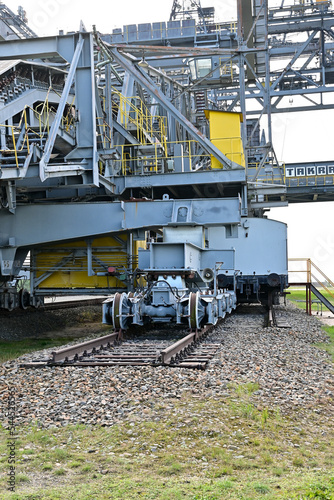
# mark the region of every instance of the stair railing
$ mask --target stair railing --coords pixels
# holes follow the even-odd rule
[[[0,124],[0,128],[8,129],[9,131],[8,135],[11,139],[13,147],[11,148],[1,149],[0,152],[4,158],[11,153],[14,155],[16,168],[20,168],[21,166],[19,162],[19,153],[26,149],[29,156],[30,150],[29,133],[35,135],[40,141],[40,146],[42,147],[45,133],[49,133],[50,127],[50,117],[55,116],[56,112],[49,103],[49,95],[51,91],[56,92],[52,87],[49,87],[45,101],[36,107],[35,109],[30,106],[26,105],[23,110],[18,125],[10,125]],[[74,99],[69,107],[67,114],[63,117],[62,124],[62,128],[69,133],[75,121],[75,118],[71,110],[72,110]],[[38,131],[28,125],[28,113],[30,109],[32,111],[38,123]],[[20,140],[20,148],[17,147],[17,137],[19,137],[22,132],[23,126],[25,131],[23,137],[22,144]]]
[[[306,268],[300,269],[289,269],[289,274],[294,273],[302,273],[306,274],[306,282],[290,283],[290,285],[300,286],[305,285],[306,287],[306,312],[311,315],[311,290],[312,280],[317,283],[319,287],[320,287],[324,290],[334,299],[334,293],[329,289],[327,285],[331,286],[334,290],[334,283],[313,261],[309,258],[289,258],[288,261],[291,262],[302,262],[306,263]],[[315,275],[314,269],[320,274],[321,278]],[[322,277],[323,281],[320,281]],[[326,284],[323,283],[326,282]]]

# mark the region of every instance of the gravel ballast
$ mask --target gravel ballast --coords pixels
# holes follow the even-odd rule
[[[316,348],[313,344],[327,341],[327,336],[321,329],[321,323],[317,318],[307,316],[304,312],[290,305],[280,308],[291,328],[263,328],[263,316],[252,306],[240,306],[237,312],[224,320],[210,335],[208,341],[221,342],[221,346],[205,372],[178,368],[156,367],[78,367],[30,369],[19,368],[19,364],[40,357],[48,357],[53,349],[26,355],[0,366],[0,416],[3,422],[6,411],[8,386],[16,392],[16,425],[36,424],[44,428],[61,426],[78,423],[91,425],[96,424],[109,426],[126,419],[133,421],[139,420],[148,408],[152,411],[152,404],[156,401],[183,397],[222,398],[232,395],[234,383],[257,382],[260,388],[252,395],[252,402],[259,408],[279,407],[283,412],[296,408],[311,408],[320,404],[325,405],[327,412],[333,412],[334,380],[333,365],[329,356],[325,351]],[[157,410],[157,419],[161,417]]]

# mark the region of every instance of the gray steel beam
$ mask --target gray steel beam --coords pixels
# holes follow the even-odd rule
[[[162,57],[167,57],[171,59],[189,57],[207,57],[215,55],[222,56],[227,56],[238,55],[240,52],[240,48],[226,48],[228,49],[211,47],[178,47],[143,45],[137,45],[112,44],[112,52],[116,51],[122,51],[126,53],[138,53],[142,56],[143,52],[149,56],[155,55],[158,60],[160,53]],[[243,47],[242,50],[243,53],[254,53],[265,50],[263,46],[253,48]]]
[[[157,174],[141,176],[130,176],[114,177],[113,182],[115,185],[115,194],[121,194],[127,189],[131,189],[143,187],[147,188],[156,187],[164,187],[169,188],[170,186],[205,185],[211,184],[216,185],[219,183],[224,184],[233,184],[246,183],[246,174],[245,169],[235,170],[218,170],[190,172],[181,173],[175,172],[171,174]]]
[[[47,95],[50,103],[58,103],[60,99],[58,95],[53,91],[48,92],[45,88],[45,90],[35,88],[31,88],[18,97],[1,108],[0,115],[0,123],[3,124],[7,120],[19,113],[21,113],[26,106],[30,106],[32,107],[35,102],[39,101],[44,102]]]
[[[6,246],[10,242],[13,247],[30,247],[47,243],[69,240],[81,239],[93,236],[103,235],[125,231],[132,231],[142,228],[161,227],[171,224],[209,225],[231,224],[240,223],[240,200],[236,198],[218,199],[172,200],[133,202],[47,204],[30,205],[17,207],[15,216],[4,211],[0,211],[1,242],[2,246]]]
[[[116,131],[117,132],[122,135],[125,140],[126,140],[131,144],[135,145],[139,145],[139,143],[137,139],[129,132],[118,122],[115,119],[113,122],[113,127]]]
[[[311,42],[317,33],[317,31],[313,31],[315,32],[311,33],[307,40],[301,45],[297,51],[294,56],[283,71],[279,77],[276,81],[272,83],[271,87],[271,91],[273,91],[281,80],[285,75],[292,67],[292,66],[301,55],[305,49]]]
[[[83,159],[87,160],[89,168],[87,170],[87,177],[83,181],[87,184],[99,185],[98,156],[97,151],[96,109],[95,84],[93,38],[91,34],[89,38],[85,41],[75,76],[76,94],[75,106],[78,111],[78,120],[76,124],[76,131],[77,147],[66,156],[66,161],[79,161]]]
[[[55,58],[60,57],[64,60],[70,62],[77,43],[78,34],[72,34],[74,35],[69,35],[20,40],[2,41],[0,45],[0,60],[21,59],[38,59]],[[84,39],[91,38],[92,35],[88,33],[81,33],[81,35]]]
[[[45,168],[49,162],[52,151],[61,122],[64,112],[65,107],[72,84],[75,74],[84,43],[84,39],[79,34],[79,39],[71,61],[71,65],[67,76],[65,85],[62,94],[58,107],[56,115],[51,127],[44,149],[44,153],[40,161],[40,177],[43,182],[46,179]]]
[[[275,208],[279,207],[288,206],[288,201],[272,201],[254,202],[252,200],[251,204],[251,208],[255,209],[266,208]]]
[[[306,16],[298,18],[297,16],[277,22],[271,20],[268,28],[269,32],[269,35],[287,33],[308,32],[308,31],[324,29],[329,30],[334,24],[334,19],[333,15],[327,19],[321,19],[320,15],[317,19],[308,19],[309,16]]]

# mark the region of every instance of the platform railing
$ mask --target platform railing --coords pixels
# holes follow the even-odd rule
[[[22,111],[19,123],[15,125],[0,124],[0,128],[4,131],[6,136],[11,140],[12,144],[11,148],[0,149],[0,153],[5,159],[11,153],[14,158],[14,162],[17,169],[22,166],[19,160],[19,154],[26,150],[29,155],[31,144],[37,140],[43,145],[44,136],[49,134],[52,121],[56,113],[56,109],[49,103],[49,96],[50,92],[58,93],[51,87],[49,87],[45,100],[34,108],[30,106],[26,105]],[[74,99],[68,107],[67,113],[62,117],[61,128],[69,134],[73,136],[75,124],[75,118],[73,113],[74,107]],[[31,111],[37,124],[36,128],[29,125],[29,114]],[[23,136],[19,146],[18,142],[21,132]]]
[[[150,152],[146,155],[142,151],[136,152],[132,155],[127,151],[129,145],[117,145],[120,158],[114,161],[114,165],[121,175],[127,176],[150,173],[164,173],[174,170],[174,162],[180,161],[185,163],[184,167],[184,171],[188,172],[201,170],[216,169],[216,167],[211,167],[211,158],[206,152],[198,153],[198,141],[192,139],[181,141],[165,141],[163,144],[159,141],[152,143],[144,143],[140,146],[149,148]],[[240,137],[225,138],[220,140],[222,149],[227,158],[232,159],[243,157],[243,151],[240,150]],[[172,155],[168,152],[175,150],[175,146],[182,146],[182,153]],[[173,162],[168,166],[169,161]]]

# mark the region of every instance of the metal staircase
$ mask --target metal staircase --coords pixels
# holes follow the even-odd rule
[[[41,107],[40,111],[29,106],[24,106],[19,123],[15,125],[10,125],[0,124],[0,128],[2,136],[2,145],[0,151],[0,172],[1,180],[15,180],[25,177],[28,168],[31,162],[37,163],[42,157],[45,145],[50,131],[50,127],[55,114],[55,112],[49,105],[47,97]],[[59,128],[55,142],[55,148],[62,152],[62,155],[69,153],[75,145],[75,137],[74,120],[70,121],[68,117],[65,116]],[[37,125],[29,125],[28,120],[31,112]]]
[[[311,283],[310,287],[311,291],[321,302],[330,311],[334,314],[334,307],[332,303],[313,285]]]
[[[289,269],[289,274],[302,273],[302,277],[306,275],[306,281],[291,282],[289,281],[289,286],[306,286],[306,313],[310,315],[312,314],[312,292],[318,299],[318,300],[334,314],[334,305],[320,292],[319,288],[326,291],[328,294],[334,301],[334,294],[329,287],[331,287],[334,291],[334,283],[311,259],[303,258],[290,258],[288,262],[301,263],[306,264],[306,268],[302,266],[301,268],[295,269]]]
[[[206,124],[206,120],[205,116],[204,111],[207,107],[207,98],[205,90],[201,90],[199,91],[194,92],[195,103],[196,109],[196,123],[200,126]]]

